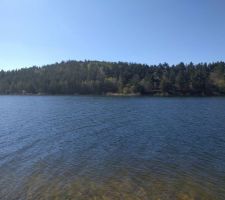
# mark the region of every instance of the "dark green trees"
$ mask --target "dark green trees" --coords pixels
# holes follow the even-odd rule
[[[175,95],[179,96],[192,95],[225,95],[225,63],[221,62],[206,64],[205,63],[194,65],[193,63],[187,64],[182,63],[170,66],[167,63],[151,66],[133,63],[128,63],[120,62],[116,63],[110,62],[86,61],[68,61],[40,67],[34,67],[17,70],[7,71],[0,71],[0,94],[98,94],[117,93],[130,94],[136,93],[146,95]]]

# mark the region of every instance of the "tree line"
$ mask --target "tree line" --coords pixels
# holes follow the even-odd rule
[[[39,67],[36,66],[28,68],[23,68],[18,70],[0,71],[0,94],[86,94],[96,94],[100,95],[109,94],[137,94],[146,95],[177,96],[206,96],[225,95],[225,63],[223,62],[194,64],[192,63],[187,64],[181,63],[171,66],[166,63],[157,65],[149,65],[133,63],[119,62],[82,61],[68,61]]]

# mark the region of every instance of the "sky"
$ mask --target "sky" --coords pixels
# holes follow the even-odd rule
[[[192,62],[196,63],[203,62],[225,61],[225,0],[0,0],[0,69],[7,70],[15,69],[37,65],[40,66],[57,62],[69,60],[94,60],[134,62],[148,64],[156,64],[166,62],[170,64],[175,64],[181,62],[187,63]]]

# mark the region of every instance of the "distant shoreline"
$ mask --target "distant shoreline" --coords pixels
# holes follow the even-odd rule
[[[219,95],[198,95],[177,95],[163,94],[157,93],[159,94],[147,94],[133,93],[129,94],[117,93],[97,94],[35,94],[37,93],[30,94],[32,93],[26,94],[15,94],[11,93],[13,94],[0,94],[0,96],[88,96],[105,97],[163,97],[161,98],[166,97],[203,97],[201,98],[208,97],[225,97],[225,95],[217,94]]]
[[[205,64],[206,63],[196,64],[191,63],[187,64],[181,63],[171,66],[166,63],[157,65],[149,65],[121,62],[116,63],[95,61],[68,61],[40,67],[33,67],[24,69],[9,71],[0,71],[0,94],[19,95],[90,95],[113,96],[158,96],[162,97],[175,96],[225,96],[225,62],[220,62]]]

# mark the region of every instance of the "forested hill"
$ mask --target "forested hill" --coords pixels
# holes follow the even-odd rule
[[[198,64],[194,65],[193,63],[187,64],[182,63],[170,66],[166,64],[153,65],[151,66],[139,64],[118,62],[119,63],[92,61],[68,61],[40,67],[23,68],[19,70],[5,71],[0,71],[0,94],[126,94],[161,95],[175,95],[179,96],[194,95],[225,95],[225,62],[220,62],[209,64]]]

